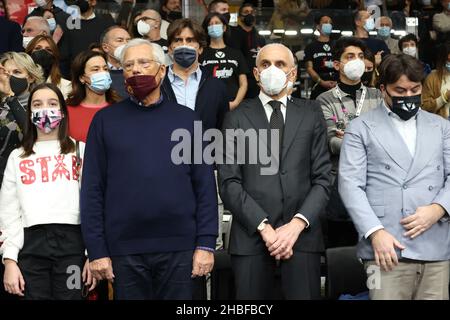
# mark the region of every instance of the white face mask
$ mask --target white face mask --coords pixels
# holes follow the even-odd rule
[[[346,77],[351,80],[354,81],[361,79],[365,71],[365,66],[364,61],[358,58],[350,61],[345,64],[343,68],[343,71]]]
[[[403,49],[403,53],[411,56],[416,57],[417,51],[417,47],[407,47]]]
[[[139,20],[137,24],[137,30],[140,35],[143,36],[147,35],[150,31],[151,30],[151,26],[147,23],[141,20]]]
[[[33,39],[35,37],[23,37],[23,45],[24,49],[26,49],[28,45]]]
[[[259,73],[260,81],[263,90],[267,95],[271,96],[279,94],[287,85],[287,76],[284,71],[272,65],[270,67],[264,70]]]
[[[295,84],[291,81],[288,81],[286,87],[286,88],[288,91],[292,89],[293,89],[294,85]]]
[[[125,44],[121,45],[115,49],[113,54],[115,59],[119,62],[122,54],[122,52],[125,46]]]

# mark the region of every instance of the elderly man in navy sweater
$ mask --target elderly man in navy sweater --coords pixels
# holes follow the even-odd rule
[[[160,85],[165,75],[164,54],[160,46],[141,39],[136,39],[129,42],[123,50],[121,62],[123,67],[126,85],[130,98],[98,112],[92,121],[87,140],[81,192],[81,208],[82,230],[90,261],[90,268],[95,278],[113,280],[115,299],[192,299],[192,277],[207,275],[213,267],[215,242],[218,228],[216,187],[212,167],[205,164],[174,164],[171,158],[172,149],[178,142],[171,139],[172,133],[178,129],[185,129],[193,136],[195,122],[198,118],[194,111],[163,98],[160,92]]]

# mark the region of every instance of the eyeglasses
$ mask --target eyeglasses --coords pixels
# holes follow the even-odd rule
[[[161,64],[158,61],[149,59],[138,59],[134,61],[127,61],[123,63],[123,67],[125,71],[131,71],[133,68],[135,64],[136,61],[140,68],[144,69],[148,69],[153,64],[151,63]]]

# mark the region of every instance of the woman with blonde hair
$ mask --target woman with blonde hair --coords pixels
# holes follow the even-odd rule
[[[31,90],[37,85],[44,82],[43,72],[41,67],[35,64],[31,57],[25,53],[7,52],[0,56],[0,184],[3,179],[3,174],[9,154],[19,146],[25,129],[26,120],[26,108]]]
[[[57,86],[66,100],[72,88],[70,81],[62,78],[61,72],[59,66],[60,55],[59,50],[52,37],[47,35],[38,35],[29,43],[25,51],[25,52],[31,56],[35,63],[40,65],[43,69],[45,79],[47,83],[51,83]]]

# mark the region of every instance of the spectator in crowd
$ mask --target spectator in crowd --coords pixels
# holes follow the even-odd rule
[[[439,47],[438,55],[436,63],[436,69],[431,72],[425,80],[422,92],[422,108],[427,111],[440,115],[446,119],[450,119],[450,115],[449,111],[450,105],[450,42],[447,42]]]
[[[225,206],[230,209],[233,216],[230,243],[231,262],[235,278],[236,292],[236,299],[275,299],[275,289],[276,273],[281,273],[281,288],[284,299],[320,299],[320,253],[323,249],[323,242],[319,218],[328,200],[331,167],[327,147],[326,126],[318,103],[313,101],[288,98],[287,81],[295,82],[296,72],[293,54],[288,48],[280,44],[269,44],[262,48],[257,55],[254,73],[261,86],[259,98],[244,100],[238,108],[227,114],[223,127],[224,134],[229,129],[242,130],[242,136],[226,137],[227,153],[223,164],[219,165],[219,190]],[[255,164],[239,161],[233,149],[241,138],[245,140],[244,131],[253,130],[259,134],[270,125],[272,133],[277,133],[280,140],[270,143],[276,147],[263,151],[272,154],[271,172],[265,172],[260,157]],[[243,152],[251,157],[251,147],[246,143]],[[267,135],[257,138],[266,141]]]
[[[346,130],[342,147],[339,168],[339,190],[343,201],[359,233],[358,258],[363,260],[369,277],[377,270],[377,286],[369,286],[371,300],[448,300],[449,292],[450,226],[449,222],[450,202],[450,122],[420,109],[422,85],[424,74],[418,60],[408,55],[401,54],[387,56],[380,67],[380,85],[384,98],[377,108],[354,120]]]
[[[256,56],[261,47],[265,46],[265,39],[259,35],[255,27],[256,17],[255,18],[256,12],[254,6],[248,3],[243,3],[239,9],[239,26],[231,28],[230,46],[235,48],[241,51],[246,59],[249,70],[252,70],[255,66],[255,62]],[[246,98],[253,98],[257,96],[259,91],[259,88],[253,75],[250,72],[247,77],[248,87]]]
[[[26,109],[30,92],[34,87],[44,81],[43,72],[41,67],[35,64],[31,57],[25,53],[7,52],[0,57],[0,94],[1,98],[0,109],[0,184],[3,178],[3,174],[9,154],[20,145],[27,120]]]
[[[355,32],[355,37],[356,37],[363,41],[372,52],[375,55],[377,67],[380,64],[383,57],[390,53],[390,51],[388,47],[384,41],[379,39],[369,37],[369,32],[375,30],[375,20],[367,10],[361,10],[356,13],[354,21],[356,29]]]
[[[183,19],[181,5],[181,0],[161,0],[161,6],[159,12],[162,18],[161,29],[161,37],[168,40],[167,31],[170,23],[178,19]]]
[[[367,47],[360,39],[352,37],[342,37],[336,42],[333,54],[334,66],[339,73],[339,81],[336,87],[320,95],[317,99],[321,104],[322,109],[327,125],[329,147],[333,168],[332,172],[334,181],[330,196],[330,201],[326,210],[328,229],[328,247],[350,246],[355,245],[357,240],[357,234],[339,195],[337,187],[338,164],[342,141],[346,127],[353,119],[370,110],[376,108],[381,99],[381,94],[378,89],[365,87],[362,82],[366,68],[364,60]]]
[[[49,25],[52,37],[56,44],[58,44],[62,37],[64,32],[61,26],[57,24],[53,11],[49,9],[45,9],[43,13],[43,19],[44,17]]]
[[[391,33],[393,26],[392,19],[386,16],[380,16],[382,17],[378,18],[376,22],[377,28],[378,37],[385,42],[391,54],[396,54],[400,53],[398,46],[398,40],[391,37]]]
[[[104,54],[103,47],[100,43],[94,42],[95,43],[91,43],[88,47],[88,51],[93,51]]]
[[[161,88],[164,99],[175,102],[196,111],[203,123],[204,129],[215,128],[221,128],[223,119],[226,113],[229,109],[229,100],[226,87],[220,79],[215,78],[202,67],[199,65],[198,58],[206,46],[206,36],[201,26],[195,21],[188,19],[180,19],[172,22],[168,30],[169,52],[173,56],[174,62],[168,69]]]
[[[57,86],[66,100],[72,89],[72,86],[70,81],[63,78],[59,66],[59,50],[51,36],[47,35],[38,35],[30,42],[26,49],[26,53],[30,55],[36,64],[40,65],[42,68],[44,73],[44,77],[47,83],[51,83]]]
[[[17,295],[29,300],[82,300],[82,286],[72,287],[68,285],[71,279],[81,282],[90,290],[95,289],[96,281],[90,273],[88,260],[85,262],[85,249],[80,228],[79,187],[81,155],[75,144],[68,136],[68,124],[67,111],[63,96],[57,87],[52,84],[41,84],[33,89],[27,106],[26,129],[20,148],[13,151],[9,157],[0,194],[0,229],[5,233],[6,239],[2,246],[5,267],[4,286],[8,293]],[[77,266],[83,273],[76,273],[75,277],[68,271]]]
[[[114,20],[110,14],[97,15],[94,10],[98,0],[78,0],[77,4],[80,8],[81,16],[80,20],[77,18],[72,21],[72,24],[78,28],[72,28],[65,32],[64,41],[60,46],[61,54],[64,63],[63,74],[70,72],[70,64],[79,53],[86,50],[91,43],[99,42],[102,34],[107,28],[114,25]]]
[[[230,20],[230,18],[229,5],[228,0],[212,0],[208,5],[208,12],[211,13],[217,13],[223,15],[224,18],[226,22],[225,24],[228,25]]]
[[[78,141],[86,142],[86,140],[90,124],[95,114],[100,110],[120,100],[116,92],[110,88],[112,81],[109,73],[106,59],[104,54],[92,51],[83,51],[75,59],[72,66],[72,91],[69,95],[67,101],[69,117],[69,133],[72,138]]]
[[[120,59],[121,51],[126,44],[131,38],[128,32],[123,28],[119,26],[112,26],[105,30],[101,38],[101,42],[103,51],[106,55],[109,72],[112,80],[111,88],[116,91],[121,98],[127,98],[128,94],[126,91],[124,83],[123,70],[120,64]]]
[[[133,35],[136,37],[141,37],[152,42],[157,44],[161,46],[166,56],[168,52],[168,41],[164,38],[161,37],[161,24],[162,20],[160,15],[157,11],[152,9],[144,10],[140,15],[136,17],[134,23],[136,27],[137,34]]]
[[[398,44],[399,48],[403,53],[411,56],[420,60],[418,46],[418,41],[417,37],[413,34],[407,34],[399,40]],[[427,76],[431,71],[431,67],[427,64],[425,62],[421,62],[423,66],[423,70]]]
[[[375,62],[375,57],[371,51],[367,49],[364,53],[364,57],[365,71],[361,79],[362,84],[367,87],[374,88],[376,87],[377,71],[376,73]]]
[[[439,33],[438,36],[438,40],[441,41],[445,41],[450,40],[450,0],[441,0],[442,8],[443,6],[443,11],[440,13],[434,15],[433,18],[433,29]]]
[[[330,36],[333,28],[331,17],[324,15],[320,15],[315,18],[316,29],[320,34],[318,38],[305,47],[305,56],[304,60],[306,64],[306,71],[315,83],[315,84],[311,92],[310,99],[314,100],[322,93],[336,86],[336,82],[338,75],[333,65],[332,52],[333,45],[330,40]]]
[[[227,28],[227,22],[222,14],[214,13],[209,13],[203,21],[203,28],[208,37],[209,46],[205,48],[199,58],[199,62],[204,68],[205,72],[211,76],[222,80],[228,89],[229,105],[230,110],[236,108],[244,98],[247,90],[247,76],[248,70],[245,59],[239,50],[226,46],[223,38]]]
[[[171,155],[177,142],[170,139],[175,130],[184,129],[192,138],[194,133],[194,123],[198,118],[194,111],[162,97],[160,87],[165,75],[164,54],[160,46],[141,39],[133,39],[124,48],[121,59],[127,86],[132,97],[99,112],[92,123],[86,148],[81,193],[82,229],[90,260],[91,271],[96,278],[113,280],[115,299],[192,299],[192,277],[200,277],[209,273],[213,268],[215,243],[217,235],[217,209],[216,190],[212,167],[203,163],[194,165],[192,154],[186,162],[175,164]],[[132,185],[124,189],[124,181],[133,181]],[[168,190],[178,196],[168,198]]]
[[[32,16],[39,16],[48,19],[48,16],[44,16],[46,11],[50,11],[55,21],[55,26],[57,25],[61,27],[64,32],[68,29],[68,23],[70,20],[70,15],[64,11],[60,8],[54,5],[54,0],[34,0],[37,6],[27,17],[26,20]],[[48,23],[53,25],[53,22]]]
[[[50,28],[47,20],[42,17],[38,16],[31,16],[26,20],[22,29],[23,39],[23,48],[25,49],[34,37],[38,35],[47,35],[51,36]]]
[[[10,20],[5,0],[0,0],[0,31],[1,29],[0,38],[0,55],[4,53],[4,52],[13,51],[19,52],[23,51],[23,43],[20,25],[15,22]]]

